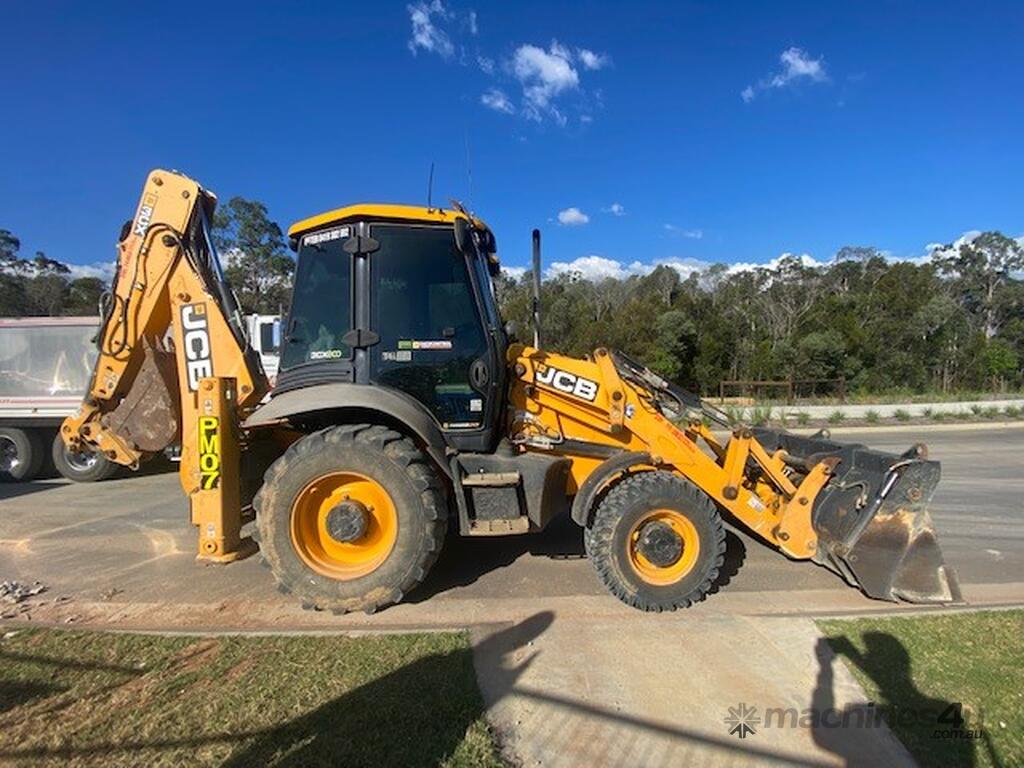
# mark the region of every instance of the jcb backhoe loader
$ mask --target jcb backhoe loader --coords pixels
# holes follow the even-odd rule
[[[494,237],[482,221],[455,204],[454,210],[388,205],[354,205],[299,221],[288,231],[298,264],[278,378],[273,394],[244,334],[236,301],[224,278],[209,232],[216,197],[183,175],[159,170],[149,176],[135,216],[121,234],[117,274],[99,338],[100,354],[83,407],[61,427],[69,447],[101,451],[112,460],[131,467],[179,440],[181,445],[180,478],[199,532],[198,558],[226,563],[255,549],[241,531],[254,518],[254,535],[281,588],[315,609],[372,611],[400,600],[426,577],[442,546],[450,520],[465,537],[541,532],[556,515],[567,514],[584,529],[585,548],[604,586],[628,605],[657,612],[689,606],[712,590],[726,550],[723,517],[794,560],[814,560],[875,598],[921,602],[959,600],[955,574],[945,566],[926,507],[940,475],[920,445],[901,455],[727,422],[722,413],[618,352],[598,348],[588,359],[576,359],[514,341],[500,319],[490,281],[499,267]],[[534,277],[539,284],[539,235],[535,232]],[[711,425],[728,430],[721,441]]]

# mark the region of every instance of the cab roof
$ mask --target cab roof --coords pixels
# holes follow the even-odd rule
[[[466,218],[475,228],[488,229],[485,223],[473,216],[458,211],[439,208],[390,204],[362,203],[343,207],[309,217],[292,224],[288,231],[288,237],[295,237],[320,228],[359,219],[402,221],[433,224],[451,224],[458,218]]]

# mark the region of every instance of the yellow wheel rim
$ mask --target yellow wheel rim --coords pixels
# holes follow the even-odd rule
[[[676,583],[690,573],[697,561],[700,551],[700,541],[696,526],[682,513],[674,510],[658,509],[649,512],[633,525],[629,535],[627,545],[627,556],[632,567],[645,582],[653,585],[664,586]],[[677,561],[665,566],[659,566],[649,561],[639,549],[638,545],[643,527],[651,522],[659,522],[668,526],[680,538],[682,549]]]
[[[366,476],[353,472],[337,472],[317,478],[302,490],[293,504],[291,518],[291,539],[295,551],[308,566],[318,573],[337,580],[352,580],[373,572],[387,559],[394,547],[398,532],[398,519],[393,499],[380,484]],[[360,510],[360,529],[357,536],[347,541],[340,541],[329,531],[328,518],[342,504]]]

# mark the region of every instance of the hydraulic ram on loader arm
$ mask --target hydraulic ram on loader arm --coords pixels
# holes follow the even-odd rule
[[[126,224],[119,242],[117,271],[98,337],[99,354],[90,387],[81,408],[64,422],[60,431],[66,444],[76,450],[84,443],[116,462],[131,467],[181,440],[180,482],[190,501],[192,523],[199,527],[199,558],[226,562],[248,553],[252,543],[240,539],[242,520],[239,481],[240,434],[238,412],[255,406],[270,388],[257,355],[248,345],[235,298],[226,286],[208,230],[217,199],[189,178],[159,169],[149,175],[134,219]]]

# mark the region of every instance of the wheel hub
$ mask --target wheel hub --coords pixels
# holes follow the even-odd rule
[[[637,551],[648,561],[653,565],[660,568],[666,568],[678,562],[683,553],[683,540],[675,530],[668,524],[657,519],[644,524],[640,530],[636,545]]]
[[[351,543],[363,537],[367,531],[369,510],[361,502],[349,499],[342,502],[331,509],[327,514],[325,522],[326,528],[331,538],[340,543]]]
[[[20,464],[17,448],[14,442],[10,439],[4,436],[0,436],[0,471],[11,472]]]

